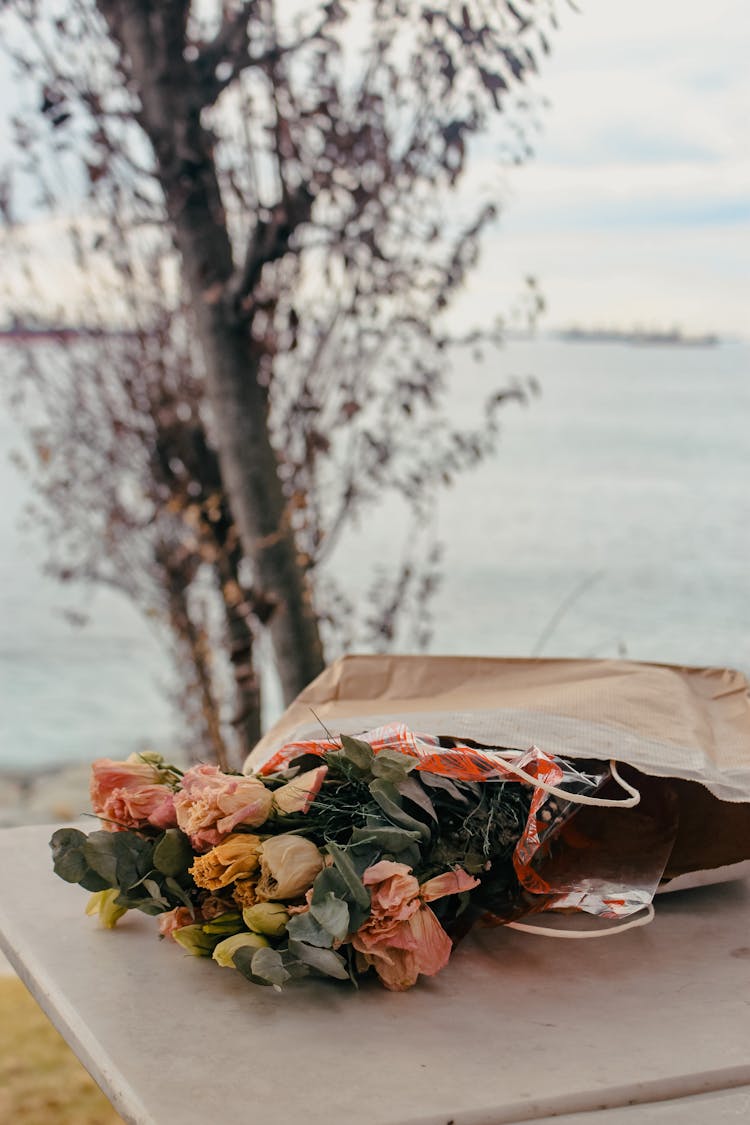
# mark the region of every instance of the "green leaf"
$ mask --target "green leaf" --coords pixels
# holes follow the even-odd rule
[[[348,904],[329,890],[323,898],[312,902],[310,912],[315,919],[334,939],[342,941],[350,931],[350,914]]]
[[[117,871],[117,858],[115,854],[115,846],[113,842],[118,834],[100,830],[92,833],[88,836],[83,847],[83,854],[88,866],[104,879],[112,887],[118,886]]]
[[[176,828],[167,830],[154,848],[153,857],[153,864],[163,875],[175,877],[185,872],[192,863],[194,857],[192,848],[186,835]]]
[[[169,892],[173,897],[177,899],[179,903],[187,907],[194,914],[194,908],[188,892],[173,878],[167,877],[165,880],[165,890]]]
[[[386,748],[378,753],[375,757],[371,767],[372,776],[395,782],[405,778],[417,765],[417,759],[391,749]]]
[[[50,841],[50,845],[53,856],[53,869],[58,876],[69,883],[79,883],[90,870],[83,853],[82,849],[86,842],[86,834],[74,829],[60,829],[54,833]]]
[[[351,836],[351,844],[372,844],[376,846],[381,854],[385,852],[397,855],[409,848],[417,841],[421,839],[421,833],[408,830],[393,826],[369,826],[367,827],[354,829]]]
[[[291,974],[284,966],[281,954],[273,948],[268,947],[255,950],[250,963],[250,968],[252,975],[278,988],[291,979]]]
[[[342,748],[342,752],[347,759],[358,768],[364,771],[369,771],[374,757],[374,753],[371,746],[367,742],[345,735],[341,735]]]
[[[439,789],[444,791],[455,800],[462,804],[468,804],[468,797],[459,787],[455,782],[446,777],[425,771],[420,771],[420,778],[421,782],[433,788]]]
[[[243,976],[252,983],[258,985],[270,986],[271,982],[262,977],[256,977],[252,971],[252,962],[254,954],[258,951],[249,947],[245,946],[238,949],[234,954],[232,959],[235,967],[240,973]]]
[[[343,980],[349,980],[349,974],[343,957],[331,949],[323,949],[310,946],[296,940],[289,940],[289,952],[321,974]]]
[[[382,779],[377,779],[369,784],[369,791],[388,819],[397,825],[411,831],[419,833],[419,838],[428,843],[432,837],[428,826],[405,812],[398,803],[400,798],[398,792],[392,784]]]
[[[367,888],[363,885],[361,875],[369,862],[359,871],[355,864],[355,857],[349,854],[350,849],[345,849],[333,843],[327,845],[327,850],[333,859],[335,869],[346,885],[347,897],[359,906],[369,912],[370,904],[370,894]]]
[[[147,878],[143,880],[143,886],[150,898],[164,910],[168,910],[171,904],[162,894],[161,888],[155,880]]]
[[[292,939],[322,948],[330,948],[333,943],[333,936],[325,930],[308,911],[304,913],[293,916],[287,924],[287,935]]]
[[[394,783],[398,793],[421,808],[437,823],[438,817],[432,801],[418,780],[413,777],[406,777]]]
[[[203,923],[203,930],[205,934],[212,935],[219,935],[221,938],[233,935],[242,931],[244,925],[241,913],[234,911],[228,911],[207,922]]]

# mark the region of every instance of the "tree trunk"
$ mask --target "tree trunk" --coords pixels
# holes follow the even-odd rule
[[[154,5],[145,0],[97,0],[111,32],[128,57],[131,87],[141,100],[138,119],[156,155],[157,171],[182,263],[182,273],[193,309],[198,338],[205,356],[208,401],[212,409],[223,481],[246,558],[253,564],[257,585],[277,603],[269,623],[284,699],[291,700],[323,667],[322,646],[304,567],[300,563],[279,476],[277,457],[269,437],[267,389],[258,382],[259,358],[245,319],[239,316],[230,297],[235,266],[212,150],[212,137],[200,122],[202,102],[195,74],[183,57],[185,5],[175,1]]]

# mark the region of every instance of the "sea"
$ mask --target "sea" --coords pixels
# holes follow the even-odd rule
[[[515,380],[538,384],[539,393],[502,408],[498,452],[444,490],[435,517],[444,546],[441,583],[432,604],[433,653],[618,657],[696,665],[727,665],[750,671],[750,344],[732,341],[706,347],[540,340],[512,340],[496,356],[462,357],[451,379],[448,400],[451,419],[469,424],[489,394]],[[173,709],[170,658],[159,635],[124,598],[112,591],[63,588],[44,572],[45,546],[25,516],[33,487],[12,461],[25,442],[17,423],[7,412],[0,422],[0,698],[0,770],[45,768],[108,756],[116,758],[151,745],[168,751],[180,740],[180,723]],[[412,533],[411,518],[399,503],[388,499],[350,534],[336,564],[343,580],[354,580],[374,562],[393,558]],[[270,687],[269,718],[281,705]]]

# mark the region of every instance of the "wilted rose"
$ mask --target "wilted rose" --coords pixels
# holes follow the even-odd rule
[[[301,774],[273,792],[273,803],[276,810],[284,814],[299,813],[306,813],[317,795],[329,768],[323,765]]]
[[[183,776],[180,789],[175,796],[175,806],[178,826],[188,835],[194,848],[201,850],[217,845],[240,825],[256,827],[264,823],[272,811],[272,795],[259,778],[225,775],[216,766],[202,765],[188,770]]]
[[[310,887],[323,866],[323,858],[317,846],[308,839],[290,834],[269,837],[263,844],[260,854],[261,875],[256,888],[258,901],[284,901],[301,897]]]
[[[445,895],[470,890],[479,882],[460,867],[437,877],[420,886],[405,864],[382,860],[365,870],[362,882],[371,889],[371,915],[352,937],[352,944],[365,964],[373,966],[386,988],[395,991],[404,991],[414,984],[420,974],[433,975],[443,968],[449,959],[452,942],[427,903]]]
[[[105,822],[104,827],[140,829],[149,825],[161,829],[177,827],[173,793],[168,787],[158,784],[149,784],[138,788],[114,790],[105,801],[98,815],[117,823],[113,825]]]
[[[189,909],[183,906],[179,906],[158,916],[158,926],[161,937],[174,939],[174,934],[176,930],[188,926],[195,920],[193,915]]]
[[[103,828],[112,831],[127,829],[140,829],[149,825],[162,829],[177,826],[173,792],[167,785],[159,783],[161,775],[155,764],[141,760],[138,756],[125,762],[118,762],[107,759],[99,759],[92,764],[90,784],[90,794],[93,811],[103,819]]]
[[[196,857],[190,872],[198,886],[214,891],[227,886],[237,879],[245,879],[256,871],[259,865],[259,854],[262,842],[259,836],[249,834],[237,833],[228,837],[221,843],[204,855]]]

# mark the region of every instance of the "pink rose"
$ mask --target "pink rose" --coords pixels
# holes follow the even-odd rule
[[[306,814],[319,791],[328,771],[328,767],[323,765],[301,774],[275,791],[273,795],[273,803],[277,811],[285,814],[300,813]]]
[[[151,764],[141,760],[123,761],[114,761],[103,757],[93,762],[91,769],[90,784],[90,794],[93,810],[98,812],[109,794],[115,790],[131,789],[154,783],[158,773]]]
[[[174,828],[177,824],[174,803],[174,795],[167,786],[150,784],[139,788],[114,790],[105,799],[99,815],[106,818],[105,826],[115,830],[124,828],[139,829],[150,826],[160,829]],[[108,825],[106,821],[116,822]]]
[[[155,783],[159,773],[152,765],[141,761],[117,762],[107,759],[99,759],[93,763],[90,784],[91,801],[94,812],[103,819],[103,827],[108,830],[139,829],[149,826],[161,829],[177,826],[173,793],[167,785]]]
[[[264,823],[272,811],[272,794],[258,778],[227,775],[214,766],[200,765],[188,770],[183,776],[180,789],[175,796],[175,805],[178,827],[188,835],[194,848],[204,851],[217,845],[240,825],[257,827]]]
[[[185,906],[179,906],[168,912],[163,913],[158,916],[158,926],[161,937],[174,939],[173,935],[175,931],[191,924],[195,921],[190,911]]]
[[[374,967],[385,987],[394,991],[404,991],[414,984],[420,974],[433,975],[442,969],[449,959],[452,942],[427,903],[445,895],[471,889],[479,882],[459,868],[430,880],[421,887],[406,865],[382,859],[366,870],[362,882],[371,889],[371,915],[351,939],[363,962]]]

